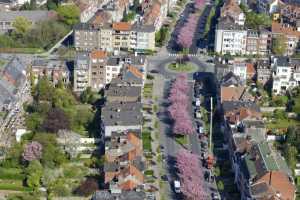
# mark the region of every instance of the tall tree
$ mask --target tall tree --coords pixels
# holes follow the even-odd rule
[[[49,111],[45,120],[42,126],[43,130],[47,131],[45,132],[56,133],[62,129],[70,129],[70,122],[64,111],[58,108],[53,108],[53,109]]]
[[[79,22],[80,11],[78,7],[75,5],[60,5],[57,9],[58,15],[61,21],[68,25],[72,26]]]
[[[177,167],[179,171],[179,174],[182,185],[181,189],[183,194],[186,198],[186,199],[195,200],[204,200],[208,199],[208,196],[206,190],[205,192],[203,175],[202,166],[200,166],[198,156],[195,155],[184,149],[181,149],[177,154],[176,158],[177,162]]]
[[[27,18],[22,16],[17,16],[15,20],[12,25],[15,29],[15,33],[20,36],[22,37],[31,29],[32,25],[31,23]]]
[[[272,40],[272,52],[277,55],[285,55],[287,50],[287,40],[286,36],[282,35],[278,36]]]
[[[297,161],[297,158],[298,152],[296,147],[289,144],[288,143],[287,147],[284,148],[284,154],[288,164],[291,169],[295,169]]]
[[[41,158],[42,154],[42,145],[39,143],[35,141],[32,141],[32,142],[26,145],[24,149],[24,151],[22,155],[24,160],[28,161],[39,160]]]
[[[27,167],[25,171],[26,173],[26,182],[29,187],[35,190],[36,190],[40,187],[42,174],[43,174],[43,168],[40,162],[36,160],[35,160],[31,162],[30,163],[28,167]]]

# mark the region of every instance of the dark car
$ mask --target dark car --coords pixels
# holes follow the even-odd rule
[[[154,69],[149,71],[151,72],[149,73],[159,73],[159,71]]]
[[[167,175],[162,175],[161,178],[163,181],[168,181],[168,179]]]

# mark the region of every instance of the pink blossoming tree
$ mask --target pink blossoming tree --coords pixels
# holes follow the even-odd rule
[[[194,5],[196,9],[199,9],[203,7],[205,3],[205,0],[195,0],[195,5]]]
[[[181,74],[176,77],[176,78],[171,87],[170,92],[168,99],[171,103],[171,104],[168,109],[171,118],[173,119],[174,123],[173,128],[173,132],[176,134],[192,134],[195,132],[191,118],[187,110],[188,109],[189,97],[188,99],[189,86],[187,80],[187,75],[185,74]]]
[[[24,151],[22,155],[24,160],[29,161],[37,160],[41,158],[42,154],[42,145],[38,142],[34,141],[30,143],[25,146]]]
[[[187,21],[181,29],[177,38],[177,42],[181,47],[185,49],[189,49],[191,46],[193,42],[194,35],[197,27],[198,16],[195,14],[191,14],[188,19]]]
[[[186,199],[193,200],[204,200],[208,199],[208,196],[206,191],[205,190],[204,185],[204,181],[203,172],[199,162],[199,160],[197,156],[184,149],[181,149],[177,154],[177,167],[179,171],[179,175],[181,182],[182,186],[181,190]]]

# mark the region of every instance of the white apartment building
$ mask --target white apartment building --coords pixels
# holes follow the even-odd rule
[[[119,58],[118,58],[113,57],[108,59],[107,64],[105,67],[105,71],[106,75],[105,84],[109,84],[113,78],[115,78],[119,75],[124,63],[119,61]]]
[[[272,90],[274,94],[278,95],[284,93],[286,90],[297,86],[298,84],[294,77],[293,68],[290,63],[290,59],[287,57],[276,57],[272,59],[272,62],[271,66],[273,70],[273,86]]]
[[[247,66],[245,62],[234,62],[234,64],[230,67],[232,72],[237,76],[241,78],[240,79],[241,81],[246,83],[247,77]]]
[[[78,53],[75,61],[74,70],[74,75],[73,80],[74,78],[73,88],[74,92],[81,92],[85,90],[86,88],[90,86],[90,79],[89,77],[91,68],[89,67],[90,63],[89,54],[86,52],[80,52],[82,53]]]
[[[247,54],[246,53],[246,49],[247,31],[243,29],[243,27],[239,25],[234,23],[231,18],[227,17],[223,17],[219,22],[216,30],[215,37],[215,52],[222,54],[241,55]]]
[[[145,50],[155,50],[155,29],[153,25],[138,25],[136,24],[132,25],[128,23],[124,22],[118,22],[120,23],[106,24],[97,28],[92,26],[88,24],[79,24],[75,27],[74,32],[74,42],[76,50],[87,50],[100,49],[109,52],[116,50],[124,49]]]

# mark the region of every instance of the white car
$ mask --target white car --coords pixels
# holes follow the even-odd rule
[[[203,134],[204,132],[204,127],[201,126],[198,128],[198,132],[199,134]]]
[[[196,98],[195,105],[198,107],[200,107],[201,103],[199,98]]]
[[[176,180],[174,182],[174,189],[175,193],[181,193],[180,186],[180,181]]]

